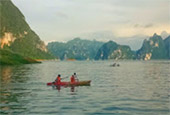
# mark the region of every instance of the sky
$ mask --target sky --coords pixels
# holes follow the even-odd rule
[[[80,37],[84,39],[104,41],[112,40],[117,42],[123,44],[131,45],[132,49],[136,49],[141,45],[143,40],[154,34],[154,33],[161,34],[161,33],[165,35],[170,33],[170,0],[12,0],[15,5],[19,8],[24,15],[28,23],[33,30],[39,35],[41,39],[47,43],[51,41],[61,41],[61,42],[70,40],[76,37]]]

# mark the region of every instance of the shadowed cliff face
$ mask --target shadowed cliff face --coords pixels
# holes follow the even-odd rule
[[[168,59],[170,59],[170,36],[168,36],[164,41],[166,49],[166,51]]]
[[[166,50],[165,44],[162,38],[156,34],[153,35],[153,36],[148,39],[150,40],[144,40],[142,47],[137,51],[137,58],[140,59],[148,60],[153,59],[167,59],[167,54],[166,52],[167,48]]]
[[[49,56],[47,49],[43,41],[41,41],[38,35],[33,31],[31,29],[25,20],[25,18],[21,12],[19,10],[11,1],[12,0],[2,0],[4,1],[0,1],[0,14],[1,12],[0,19],[1,24],[0,35],[0,48],[3,49],[7,49],[20,54],[27,57],[36,58],[48,58],[52,56]]]
[[[116,59],[114,60],[123,59],[134,59],[135,54],[134,53],[130,48],[129,46],[121,45],[118,44],[112,41],[108,41],[110,42],[105,43],[98,51],[95,57],[96,60],[103,59],[101,60],[110,59]]]

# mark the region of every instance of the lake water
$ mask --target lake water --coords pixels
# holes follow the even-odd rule
[[[170,61],[119,61],[120,67],[111,67],[110,65],[114,63],[113,61],[46,61],[40,64],[33,64],[13,66],[1,66],[0,79],[1,77],[0,86],[0,114],[9,114],[13,115],[24,114],[36,114],[43,115],[41,114],[78,115],[97,115],[101,114],[106,115],[110,114],[123,115],[170,115]],[[63,77],[71,76],[75,71],[78,76],[79,80],[92,80],[91,86],[87,86],[75,87],[73,88],[69,87],[65,88],[63,87],[59,90],[54,87],[46,86],[46,83],[53,81],[59,73]],[[70,79],[65,79],[66,82]]]

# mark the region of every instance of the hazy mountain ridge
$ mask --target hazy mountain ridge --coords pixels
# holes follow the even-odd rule
[[[86,40],[81,40],[80,38],[76,38],[72,40],[71,40],[66,43],[54,42],[49,43],[47,46],[48,50],[53,54],[62,60],[64,59],[68,59],[85,60],[89,60],[94,59],[95,56],[98,50],[104,43],[102,42],[97,41],[93,40],[94,41]]]
[[[46,47],[44,43],[35,32],[31,30],[31,29],[25,20],[25,18],[23,14],[20,11],[11,1],[12,0],[2,0],[4,1],[0,1],[0,11],[1,15],[0,16],[1,28],[0,33],[0,47],[1,51],[6,49],[23,56],[23,57],[27,57],[37,59],[43,59],[52,58],[52,57],[48,52]],[[13,54],[12,52],[11,54]]]
[[[147,40],[145,39],[142,46],[139,50],[135,51],[132,51],[130,47],[127,45],[120,45],[113,41],[111,41],[104,43],[100,43],[96,41],[84,40],[78,38],[71,40],[66,43],[54,42],[49,43],[48,46],[48,50],[56,56],[63,60],[64,59],[68,59],[85,60],[89,59],[91,60],[96,59],[94,60],[99,60],[116,59],[114,60],[123,59],[137,59],[141,60],[160,59],[170,59],[170,36],[164,40],[163,40],[161,36],[159,36],[156,34],[155,34]],[[95,47],[97,49],[94,51]]]

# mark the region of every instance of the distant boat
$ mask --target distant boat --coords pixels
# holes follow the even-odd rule
[[[121,64],[117,64],[115,63],[109,66],[113,67],[117,67],[115,66],[119,67],[120,65]]]

